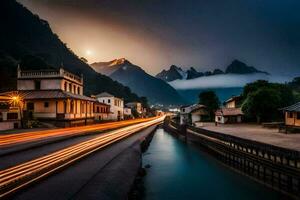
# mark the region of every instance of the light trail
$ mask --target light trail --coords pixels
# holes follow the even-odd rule
[[[91,132],[96,131],[101,131],[118,128],[134,124],[148,121],[153,119],[155,118],[147,118],[145,119],[140,119],[130,120],[100,124],[68,128],[64,128],[49,130],[38,131],[34,131],[22,133],[10,134],[4,135],[0,135],[0,148],[6,147],[18,144],[37,141],[45,139],[55,138],[67,136],[73,136]]]
[[[6,169],[0,171],[0,198],[4,198],[25,187],[41,179],[46,177],[60,169],[61,169],[90,154],[113,143],[129,136],[145,128],[163,121],[164,117],[156,118],[150,120],[113,131],[86,141],[80,143],[55,152],[50,154]]]

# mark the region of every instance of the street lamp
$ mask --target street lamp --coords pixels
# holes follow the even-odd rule
[[[22,98],[18,95],[13,95],[15,96],[11,96],[11,102],[13,106],[13,107],[17,107],[18,109],[18,113],[19,111],[20,117],[21,127],[23,128],[22,109],[22,104],[21,106]]]

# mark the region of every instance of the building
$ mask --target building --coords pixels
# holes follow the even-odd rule
[[[219,109],[215,112],[215,122],[218,123],[224,124],[229,123],[241,123],[243,118],[243,116],[244,114],[239,106],[241,102],[241,97],[239,96],[234,96],[224,102],[224,107]]]
[[[300,102],[299,102],[295,104],[281,109],[283,112],[284,110],[285,120],[285,125],[287,129],[296,129],[300,130]]]
[[[94,103],[94,113],[95,121],[97,122],[101,121],[105,121],[109,120],[110,109],[110,105],[103,103],[97,101],[97,102]]]
[[[21,99],[24,105],[23,109],[24,111],[24,118],[28,120],[35,120],[44,121],[55,124],[56,126],[65,127],[88,124],[94,122],[93,105],[96,100],[92,98],[83,95],[83,77],[78,76],[63,69],[31,70],[22,70],[18,66],[17,83],[17,87],[18,91],[0,94],[6,96],[11,96],[14,92]]]
[[[132,114],[132,109],[128,107],[124,107],[124,119],[133,119],[134,118]]]
[[[140,117],[144,116],[143,115],[144,110],[143,109],[142,104],[138,102],[130,102],[126,104],[126,107],[131,108],[131,110],[136,112],[139,116]]]
[[[195,105],[183,106],[180,109],[180,125],[189,124],[195,125],[197,122],[201,122],[207,118],[208,114],[205,106],[200,104],[193,104]]]
[[[225,101],[224,103],[224,107],[227,108],[236,108],[240,107],[241,101],[241,96],[232,96],[232,97]]]
[[[7,96],[0,96],[0,130],[7,130],[11,129],[20,128],[21,126],[21,106],[17,106],[16,102],[14,102],[19,100],[14,96],[9,97]]]
[[[104,103],[110,105],[110,112],[108,118],[110,120],[123,120],[124,118],[124,103],[123,99],[116,97],[106,92],[103,92],[103,93],[96,95],[96,100],[97,98],[98,102]]]

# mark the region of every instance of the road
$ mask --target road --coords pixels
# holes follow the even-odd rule
[[[125,142],[131,138],[134,138],[136,132],[138,132],[148,127],[161,122],[164,118],[151,118],[153,119],[143,120],[139,123],[131,121],[134,125],[132,125],[103,134],[72,145],[45,155],[8,168],[0,171],[0,187],[1,197],[12,194],[20,189],[22,189],[52,174],[62,170],[80,160],[96,152],[100,152],[97,150],[103,150],[103,148],[113,144],[118,145],[116,142],[125,139]],[[87,130],[94,131],[100,127],[92,126],[87,127],[80,127],[82,131],[87,132]],[[23,137],[25,141],[27,141],[27,137]],[[137,137],[135,140],[129,140],[132,142],[136,141]],[[123,150],[126,145],[124,142]],[[54,130],[50,131],[52,135]],[[45,134],[41,134],[46,138]],[[109,158],[105,161],[109,162]],[[69,132],[65,133],[69,135]],[[110,156],[106,156],[107,159]]]
[[[46,139],[64,137],[69,136],[80,135],[97,131],[97,132],[101,131],[114,129],[134,124],[149,121],[155,118],[142,118],[144,119],[139,119],[129,120],[114,122],[100,124],[84,126],[75,127],[67,128],[54,129],[50,130],[36,131],[21,133],[10,134],[6,134],[0,135],[0,148],[4,148],[19,144],[20,144],[37,141]]]

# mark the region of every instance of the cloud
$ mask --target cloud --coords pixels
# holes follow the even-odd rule
[[[216,88],[218,88],[242,87],[248,83],[255,82],[253,81],[260,80],[267,80],[270,82],[275,82],[282,83],[290,81],[292,77],[285,76],[269,75],[258,73],[254,74],[241,75],[235,74],[226,74],[210,76],[202,77],[194,79],[188,80],[176,80],[168,83],[177,90],[194,89]]]

